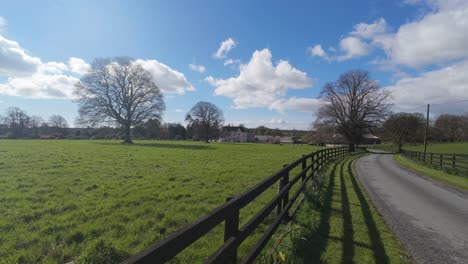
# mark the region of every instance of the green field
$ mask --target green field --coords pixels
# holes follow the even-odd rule
[[[306,145],[229,144],[167,141],[137,141],[135,145],[123,145],[118,141],[80,141],[0,140],[0,263],[82,263],[117,262],[139,251],[153,242],[160,239],[159,228],[166,228],[168,235],[223,203],[226,197],[241,193],[282,167],[281,166],[317,149]],[[221,226],[199,242],[189,248],[173,261],[181,263],[198,262],[223,243]],[[241,223],[245,221],[262,207],[276,191],[276,185],[241,211]],[[247,241],[241,251],[252,243]]]
[[[278,246],[278,252],[285,252],[287,263],[377,263],[381,264],[392,263],[412,263],[402,245],[387,226],[368,198],[357,177],[354,166],[360,155],[354,155],[331,165],[323,179],[322,195],[316,195],[321,192],[315,192],[315,197],[322,197],[322,201],[319,205],[311,206],[315,203],[305,203],[300,210],[292,227],[290,227],[291,233],[290,238]],[[307,193],[311,193],[309,185]]]
[[[468,142],[458,142],[454,143],[432,143],[428,144],[427,148],[427,152],[439,153],[443,153],[464,154],[468,154]],[[421,145],[417,145],[415,146],[404,146],[403,148],[408,150],[419,151],[423,151],[425,146]]]

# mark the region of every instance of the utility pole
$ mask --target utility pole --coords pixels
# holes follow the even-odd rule
[[[424,153],[426,153],[427,147],[428,128],[429,126],[429,116],[430,104],[427,105],[427,110],[426,125],[424,141]]]

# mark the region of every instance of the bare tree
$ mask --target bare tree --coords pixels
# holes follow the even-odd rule
[[[53,115],[49,117],[49,126],[58,129],[56,130],[60,130],[64,128],[68,127],[68,124],[66,120],[63,116],[59,115]]]
[[[401,152],[403,145],[408,142],[412,142],[414,143],[422,140],[423,138],[425,123],[425,118],[422,114],[418,113],[411,114],[409,113],[397,113],[390,116],[383,124],[382,130],[382,134],[385,140],[392,142],[398,145],[398,152]]]
[[[212,136],[219,132],[219,130],[222,125],[224,121],[224,116],[222,110],[212,103],[200,101],[186,114],[186,120],[189,124],[189,126],[201,126],[203,132],[203,136],[207,144],[212,137]]]
[[[10,107],[6,110],[5,114],[4,121],[12,133],[15,138],[21,138],[23,135],[24,129],[28,127],[30,119],[30,118],[26,113],[25,111],[17,107]]]
[[[441,140],[447,140],[451,142],[458,141],[462,140],[466,129],[468,130],[466,119],[462,116],[453,115],[449,114],[441,114],[435,122],[435,128],[441,132]]]
[[[75,93],[78,97],[77,101],[79,105],[79,117],[78,121],[82,124],[87,124],[93,126],[104,123],[111,123],[120,125],[123,129],[125,137],[124,143],[132,143],[131,136],[131,128],[151,119],[155,119],[160,120],[162,112],[165,108],[161,91],[154,82],[151,74],[129,58],[125,57],[97,59],[93,62],[91,72],[85,75],[76,86]]]
[[[39,135],[39,128],[44,121],[42,117],[36,115],[32,115],[30,119],[30,126],[34,131],[34,136],[37,138]]]
[[[388,92],[380,89],[378,82],[370,79],[367,72],[359,70],[353,70],[342,74],[336,82],[332,83],[327,83],[324,87],[321,94],[324,103],[319,110],[317,115],[320,122],[326,123],[335,127],[337,132],[347,140],[352,151],[354,150],[354,146],[360,144],[363,135],[369,133],[380,124],[382,123],[389,114],[389,104],[387,104]]]

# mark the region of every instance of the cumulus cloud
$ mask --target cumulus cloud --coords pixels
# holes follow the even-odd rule
[[[319,44],[316,45],[307,49],[307,52],[309,55],[319,57],[328,61],[343,61],[364,56],[368,54],[370,50],[370,46],[359,38],[354,36],[350,36],[341,40],[339,45],[340,47],[341,55],[332,56],[327,54],[323,49],[321,45]],[[330,47],[330,51],[336,52],[336,48]]]
[[[376,37],[372,40],[381,46],[392,63],[413,67],[418,67],[448,62],[462,58],[468,58],[468,1],[460,1],[458,5],[450,5],[451,1],[447,1],[436,5],[436,10],[415,21],[402,25],[396,33]]]
[[[467,60],[439,69],[427,72],[415,77],[407,77],[401,79],[394,85],[383,88],[391,92],[394,102],[395,111],[413,111],[415,107],[427,104],[446,102],[468,99],[468,69],[468,60]],[[467,111],[467,103],[463,104],[454,104],[442,105],[432,108],[431,112],[436,114],[444,112],[457,113],[463,113]]]
[[[0,94],[33,98],[73,99],[74,86],[79,80],[80,76],[87,73],[92,67],[83,60],[75,57],[70,57],[67,64],[60,62],[42,62],[39,58],[28,55],[27,53],[17,42],[9,40],[0,35],[0,76],[6,77],[6,80],[0,84]],[[155,60],[136,60],[135,63],[138,63],[152,74],[155,82],[164,93],[174,93],[183,94],[187,91],[193,91],[194,87],[189,83],[183,74]]]
[[[154,79],[155,83],[163,93],[176,93],[181,95],[188,91],[193,91],[196,89],[188,81],[183,73],[173,69],[166,65],[156,60],[145,60],[139,59],[134,62],[140,64],[143,68],[151,73]]]
[[[354,26],[355,30],[350,33],[350,35],[358,36],[365,39],[370,39],[377,36],[388,33],[388,26],[385,19],[381,18],[377,20],[370,24],[364,23],[360,23]]]
[[[318,44],[316,45],[308,48],[307,51],[311,56],[316,56],[329,60],[329,58],[326,52],[325,52],[320,44]]]
[[[340,42],[340,47],[343,52],[345,52],[345,54],[337,57],[338,62],[339,61],[348,60],[348,59],[355,58],[367,55],[369,52],[369,47],[365,42],[361,41],[361,39],[354,37],[348,37],[343,39]]]
[[[380,18],[372,23],[360,23],[354,26],[354,30],[345,38],[340,41],[340,49],[345,53],[335,58],[340,61],[368,55],[371,47],[382,49],[386,55],[386,60],[379,60],[386,64],[400,65],[415,68],[438,64],[450,63],[462,59],[468,58],[468,1],[464,0],[412,0],[405,3],[410,4],[423,4],[428,7],[430,11],[420,17],[399,26],[396,31],[391,32],[384,18]],[[320,56],[320,50],[317,49],[315,55],[326,59],[325,55]]]
[[[62,63],[52,62],[39,65],[36,72],[27,76],[17,76],[9,77],[5,84],[0,84],[0,93],[13,96],[18,96],[30,98],[42,98],[65,99],[73,98],[73,93],[74,85],[79,79],[75,77],[65,74],[68,69],[66,65]]]
[[[299,70],[290,65],[288,61],[280,60],[275,66],[272,61],[272,55],[269,49],[264,49],[259,51],[255,51],[247,64],[240,65],[240,71],[238,76],[225,79],[217,79],[211,76],[207,77],[205,80],[216,88],[214,94],[232,98],[234,103],[234,107],[240,109],[258,107],[266,107],[280,111],[289,109],[281,106],[281,101],[289,89],[302,89],[310,87],[314,84],[314,80],[308,77],[306,73]]]
[[[201,73],[205,72],[206,70],[205,66],[201,65],[189,64],[189,68],[193,71],[195,71]]]
[[[237,44],[238,43],[231,38],[228,38],[220,44],[220,46],[214,55],[213,54],[214,58],[221,59],[226,58],[227,52],[228,54],[230,50],[236,47]]]
[[[70,70],[75,73],[82,75],[87,73],[91,70],[91,66],[82,59],[73,57],[70,57],[68,63]]]
[[[26,75],[34,73],[38,68],[42,61],[38,58],[27,55],[24,49],[20,47],[18,43],[14,41],[9,40],[0,35],[0,75],[12,76],[13,75]]]
[[[240,64],[240,60],[236,59],[228,59],[224,61],[224,66],[235,65]]]

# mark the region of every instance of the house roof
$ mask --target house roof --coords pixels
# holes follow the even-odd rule
[[[247,128],[239,126],[224,126],[222,130],[226,132],[235,132],[239,130],[242,132],[249,132]]]
[[[378,139],[380,138],[371,134],[365,134],[364,133],[363,138],[368,139]]]

